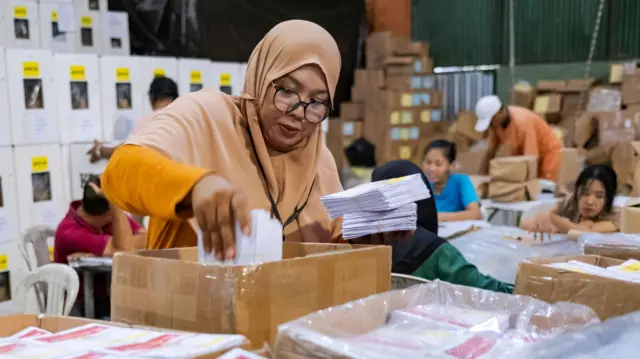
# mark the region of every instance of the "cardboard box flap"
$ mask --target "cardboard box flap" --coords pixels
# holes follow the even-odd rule
[[[197,248],[141,251],[117,254],[114,258],[112,278],[111,309],[112,320],[133,324],[140,324],[189,331],[225,334],[232,333],[245,335],[255,348],[274,340],[278,325],[320,309],[387,290],[390,285],[391,247],[352,247],[348,245],[292,243],[284,242],[283,248],[284,261],[263,263],[251,266],[227,266],[205,265],[197,262]]]
[[[598,256],[588,255],[586,256],[571,256],[547,258],[536,258],[521,262],[516,278],[515,293],[521,295],[526,295],[552,303],[566,301],[583,304],[591,307],[602,320],[635,311],[640,309],[640,303],[636,300],[640,294],[640,284],[603,277],[557,269],[544,264],[564,262],[575,260],[602,267],[606,267],[620,264],[624,261]]]
[[[492,181],[522,182],[531,180],[537,178],[537,158],[534,156],[511,156],[507,157],[495,158],[490,162],[489,174]]]
[[[567,82],[562,80],[541,80],[537,82],[537,90],[540,91],[561,91],[565,89],[567,85]]]

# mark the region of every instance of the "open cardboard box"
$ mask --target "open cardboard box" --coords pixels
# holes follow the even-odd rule
[[[30,327],[36,327],[54,333],[90,324],[95,323],[119,327],[131,328],[148,329],[162,331],[166,331],[166,329],[161,329],[129,325],[121,323],[87,319],[83,318],[68,317],[62,316],[52,316],[42,315],[38,316],[30,314],[14,314],[16,315],[0,316],[0,338],[9,337],[20,331]],[[223,355],[227,350],[224,351],[193,357],[199,359],[206,359],[217,358]],[[249,346],[249,342],[240,347],[247,349]]]
[[[389,290],[390,286],[391,248],[384,246],[353,246],[345,244],[285,243],[283,245],[283,261],[265,263],[251,266],[227,266],[205,265],[197,262],[197,248],[150,250],[115,254],[113,262],[111,300],[112,321],[189,331],[224,334],[244,334],[255,348],[261,348],[265,342],[272,343],[275,339],[277,326],[316,311]]]
[[[547,258],[533,258],[521,263],[518,270],[515,286],[515,293],[521,295],[528,295],[552,303],[563,301],[578,303],[591,307],[602,320],[614,317],[635,311],[640,310],[640,284],[549,267],[544,265],[548,264],[566,262],[574,260],[602,267],[607,267],[621,264],[624,261],[593,255],[584,255],[582,256],[563,256]]]

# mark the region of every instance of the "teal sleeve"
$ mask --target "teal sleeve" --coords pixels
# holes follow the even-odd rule
[[[463,175],[460,179],[460,191],[461,201],[465,210],[468,205],[475,202],[480,202],[474,186],[470,179],[468,175]]]
[[[429,280],[437,279],[455,284],[484,289],[499,292],[513,294],[514,285],[501,282],[492,277],[481,274],[476,266],[468,262],[460,252],[453,246],[449,243],[443,243],[412,275]]]

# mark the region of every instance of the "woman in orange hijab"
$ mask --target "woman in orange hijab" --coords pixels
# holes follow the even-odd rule
[[[285,241],[328,242],[341,240],[341,224],[329,218],[320,200],[321,196],[342,190],[334,159],[323,142],[320,123],[326,119],[331,108],[341,66],[341,59],[337,44],[328,32],[316,24],[306,21],[294,20],[281,23],[273,28],[255,48],[249,60],[242,97],[233,97],[211,88],[183,96],[156,114],[146,127],[115,152],[102,176],[103,191],[111,202],[132,213],[151,216],[146,247],[155,249],[197,245],[196,228],[202,229],[205,250],[214,250],[219,259],[235,258],[235,221],[246,234],[251,231],[249,210],[256,208],[266,209],[283,224]]]

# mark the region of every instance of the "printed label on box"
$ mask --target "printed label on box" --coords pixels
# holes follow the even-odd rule
[[[410,139],[415,140],[419,139],[420,135],[419,136],[420,132],[418,127],[412,127],[411,130]]]
[[[201,72],[198,70],[192,70],[190,73],[190,82],[194,84],[198,84],[202,83],[201,76]]]
[[[401,129],[400,130],[400,139],[404,140],[408,140],[410,137],[410,132],[411,132],[409,128],[403,128]]]
[[[154,77],[164,77],[166,73],[165,69],[161,68],[157,68],[153,70],[153,73]]]
[[[420,89],[422,85],[422,81],[421,77],[416,77],[415,75],[412,79],[411,83],[412,85],[412,89]]]
[[[610,75],[609,82],[612,83],[619,83],[622,81],[623,73],[623,68],[622,64],[612,64],[610,68]]]
[[[231,75],[227,73],[224,73],[220,75],[220,86],[231,86]]]
[[[402,119],[401,123],[404,124],[412,124],[413,122],[413,116],[412,112],[407,111],[403,111],[402,114]]]
[[[426,105],[430,105],[431,103],[431,97],[429,93],[423,93],[422,96],[422,103]]]
[[[346,136],[353,136],[354,134],[354,124],[351,122],[345,122],[343,125],[343,135]]]
[[[23,6],[15,6],[14,9],[14,18],[21,19],[26,19],[28,16],[27,7]]]
[[[439,110],[432,110],[431,113],[431,120],[435,122],[437,122],[441,120],[441,111]]]
[[[53,22],[57,22],[58,20],[58,15],[57,10],[56,12],[55,10],[51,12],[51,21]]]
[[[35,156],[37,157],[33,157],[31,161],[32,163],[31,168],[33,173],[34,172],[41,172],[48,171],[48,158],[45,156]]]
[[[399,155],[401,159],[406,160],[411,158],[412,157],[411,150],[410,146],[401,146],[399,149]]]
[[[546,113],[548,109],[549,105],[549,97],[547,96],[539,96],[535,98],[534,108],[534,112],[541,113]]]
[[[412,105],[412,95],[406,93],[402,95],[401,101],[401,105],[404,107],[411,107]]]
[[[26,62],[23,62],[23,76],[26,78],[33,77],[37,78],[40,77],[39,67],[39,63],[37,62],[30,61]]]
[[[49,246],[48,249],[48,253],[50,261],[54,262],[54,248],[53,246]]]
[[[427,110],[423,110],[425,111],[421,111],[420,118],[421,116],[421,122],[423,123],[427,123],[431,122],[431,111]]]
[[[128,68],[117,68],[116,71],[116,81],[119,82],[129,82],[130,79],[129,70]]]
[[[70,77],[72,81],[85,81],[86,79],[85,67],[81,65],[74,65],[70,66]]]
[[[390,120],[390,124],[395,125],[401,124],[400,123],[400,115],[398,111],[395,111],[391,113]]]
[[[399,140],[400,138],[400,129],[398,128],[392,128],[391,131],[391,139],[394,140]]]
[[[420,106],[421,102],[422,99],[420,94],[413,94],[412,97],[412,105],[415,106]]]

